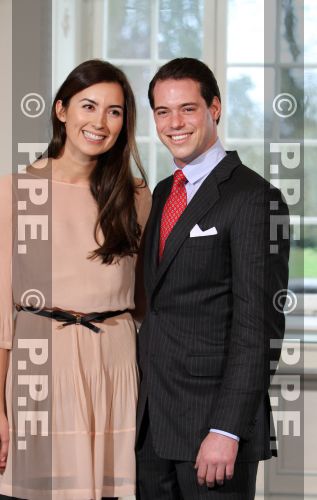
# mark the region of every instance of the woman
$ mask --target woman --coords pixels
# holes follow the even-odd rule
[[[2,178],[0,184],[0,217],[1,231],[4,236],[0,249],[0,363],[0,413],[1,465],[0,493],[11,498],[77,500],[96,500],[134,494],[135,489],[134,439],[138,377],[135,352],[135,328],[130,311],[134,309],[134,270],[141,236],[150,208],[150,193],[143,180],[133,179],[130,164],[131,155],[144,178],[135,142],[135,103],[132,91],[124,74],[117,68],[106,62],[91,60],[80,65],[71,72],[57,93],[52,109],[53,138],[48,148],[48,160],[41,159],[27,169],[24,175]],[[20,214],[38,217],[35,233],[21,251]],[[44,209],[49,214],[47,235],[41,223]],[[12,340],[12,305],[17,309],[14,336]],[[11,277],[12,241],[13,245],[13,272]],[[39,305],[39,297],[46,300]]]

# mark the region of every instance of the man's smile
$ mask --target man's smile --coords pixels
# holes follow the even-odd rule
[[[176,143],[182,143],[186,141],[192,134],[193,133],[181,133],[183,134],[178,134],[168,135],[169,139]]]

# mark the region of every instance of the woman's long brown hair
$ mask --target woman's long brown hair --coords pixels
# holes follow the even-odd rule
[[[53,128],[53,136],[47,151],[48,158],[58,158],[62,153],[66,139],[65,125],[57,117],[55,107],[58,100],[62,101],[63,106],[67,108],[70,100],[74,95],[92,85],[103,82],[119,83],[123,91],[125,103],[123,127],[115,144],[110,150],[98,157],[96,165],[90,176],[90,186],[91,192],[97,203],[98,209],[98,215],[94,230],[95,239],[98,246],[91,254],[92,259],[100,257],[105,264],[111,264],[116,257],[131,256],[138,251],[141,229],[137,221],[137,216],[135,206],[135,194],[136,188],[131,169],[131,157],[133,158],[143,180],[142,187],[146,187],[146,180],[144,171],[142,167],[135,140],[136,118],[136,108],[134,96],[130,85],[124,73],[118,68],[107,62],[95,59],[87,61],[76,67],[69,75],[56,94],[52,108],[51,117]],[[98,234],[100,228],[103,234],[103,242],[98,241]]]

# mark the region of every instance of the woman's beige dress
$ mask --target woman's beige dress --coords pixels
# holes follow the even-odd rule
[[[12,178],[7,176],[0,179],[0,346],[11,351],[6,386],[7,411],[10,427],[10,444],[7,467],[0,479],[0,493],[30,500],[58,499],[63,500],[98,500],[102,497],[132,495],[135,491],[135,425],[138,383],[138,373],[136,361],[136,329],[130,313],[121,314],[98,325],[102,328],[102,333],[96,333],[80,325],[72,325],[59,329],[59,322],[23,311],[19,312],[12,328],[12,302],[20,304],[25,290],[45,290],[48,297],[45,306],[84,313],[134,309],[135,257],[126,257],[110,265],[103,265],[100,260],[90,260],[86,258],[96,247],[93,231],[98,209],[87,184],[78,185],[49,180],[49,190],[52,201],[50,207],[48,239],[51,243],[51,255],[42,256],[40,240],[33,248],[33,254],[26,260],[16,253],[18,236],[16,217],[11,215],[17,205],[21,190],[11,189]],[[27,378],[30,372],[21,370],[19,363],[27,351],[18,344],[20,337],[40,338],[49,330],[47,367],[33,365],[33,373],[43,373],[48,370],[48,433],[45,453],[41,447],[41,423],[36,424],[33,437],[30,422],[26,424],[26,450],[18,449],[17,426],[20,430],[19,414],[24,411],[23,400],[17,399],[29,381],[18,378],[24,373]],[[143,229],[150,210],[150,193],[148,188],[138,188],[135,199],[139,222]],[[40,411],[42,402],[29,397],[24,408],[31,411]],[[43,263],[51,261],[51,270],[43,277]],[[24,213],[22,205],[16,210],[19,215]],[[38,226],[36,237],[42,234]],[[47,276],[51,276],[51,283],[47,284]],[[38,179],[28,174],[27,179]],[[43,383],[43,378],[37,380],[38,384]]]

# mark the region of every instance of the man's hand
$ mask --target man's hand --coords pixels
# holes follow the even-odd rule
[[[221,486],[225,479],[232,479],[234,471],[234,466],[238,450],[239,443],[234,439],[214,432],[210,432],[201,444],[196,460],[195,468],[197,469],[197,477],[199,485],[206,483],[207,487],[214,488],[215,482]]]
[[[0,473],[3,472],[6,466],[7,456],[8,452],[9,438],[9,428],[7,419],[4,413],[0,413]]]

